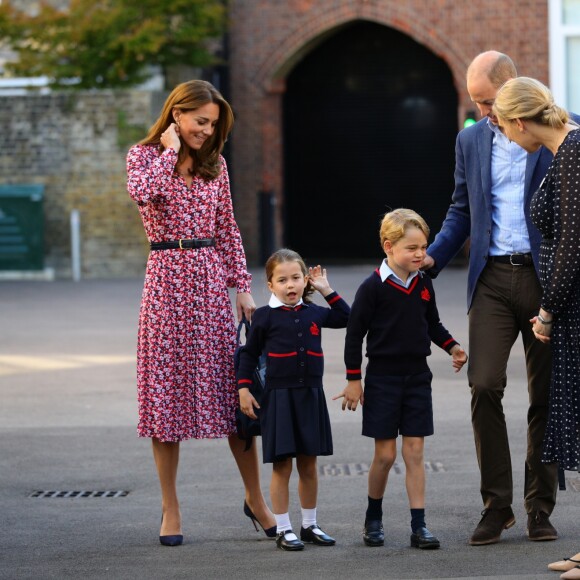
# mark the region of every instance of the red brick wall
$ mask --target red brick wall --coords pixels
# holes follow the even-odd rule
[[[257,195],[260,190],[273,190],[277,201],[277,244],[282,240],[283,169],[282,158],[281,98],[285,88],[285,78],[296,63],[340,26],[358,19],[376,22],[403,32],[445,60],[453,74],[459,98],[458,125],[466,110],[473,108],[466,93],[464,79],[467,66],[473,57],[483,51],[492,49],[507,53],[514,59],[520,73],[548,82],[547,0],[489,0],[484,4],[453,0],[281,0],[231,0],[231,94],[237,121],[232,135],[233,187],[237,218],[250,262],[256,263],[259,250],[257,208]]]

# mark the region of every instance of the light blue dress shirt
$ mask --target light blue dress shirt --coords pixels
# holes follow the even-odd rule
[[[492,215],[492,227],[489,254],[493,256],[517,253],[529,253],[531,249],[524,211],[525,174],[527,157],[526,151],[515,143],[510,141],[488,118],[488,126],[494,132],[492,147],[491,174],[492,188],[491,193]]]

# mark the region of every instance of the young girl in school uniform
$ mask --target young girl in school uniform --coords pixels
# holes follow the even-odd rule
[[[255,311],[247,341],[240,354],[240,363],[237,377],[241,411],[255,420],[257,409],[260,417],[264,463],[274,463],[270,493],[277,526],[276,544],[281,549],[291,551],[303,550],[305,541],[320,546],[332,546],[336,542],[317,525],[316,511],[318,484],[316,456],[333,454],[331,427],[322,382],[324,360],[321,344],[321,328],[345,328],[351,308],[329,285],[325,271],[319,265],[308,270],[299,254],[291,250],[281,249],[273,254],[266,263],[266,274],[268,286],[272,293],[269,304]],[[289,497],[289,481],[293,466],[294,457],[299,475],[298,489],[303,519],[299,537],[293,533],[288,513]],[[260,406],[249,392],[253,371],[262,353],[267,355],[265,390]],[[311,303],[309,296],[315,290],[319,291],[331,308],[327,308]]]

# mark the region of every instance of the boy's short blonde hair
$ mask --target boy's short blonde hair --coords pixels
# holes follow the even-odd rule
[[[382,220],[380,228],[380,236],[381,248],[387,239],[394,244],[403,237],[409,227],[415,227],[421,230],[428,240],[430,230],[426,222],[419,214],[412,210],[404,208],[399,208],[385,214]]]

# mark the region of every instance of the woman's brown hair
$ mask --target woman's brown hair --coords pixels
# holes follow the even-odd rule
[[[173,114],[174,108],[183,111],[191,111],[210,103],[215,103],[219,108],[219,117],[213,133],[198,151],[190,149],[183,141],[179,152],[176,167],[182,163],[189,154],[193,159],[193,172],[205,179],[214,179],[221,173],[222,169],[219,157],[233,125],[234,117],[230,106],[216,88],[210,82],[199,80],[192,80],[177,85],[166,99],[162,110],[157,120],[150,129],[147,137],[139,143],[143,145],[158,145],[160,153],[165,149],[160,141],[161,135],[175,120]]]

